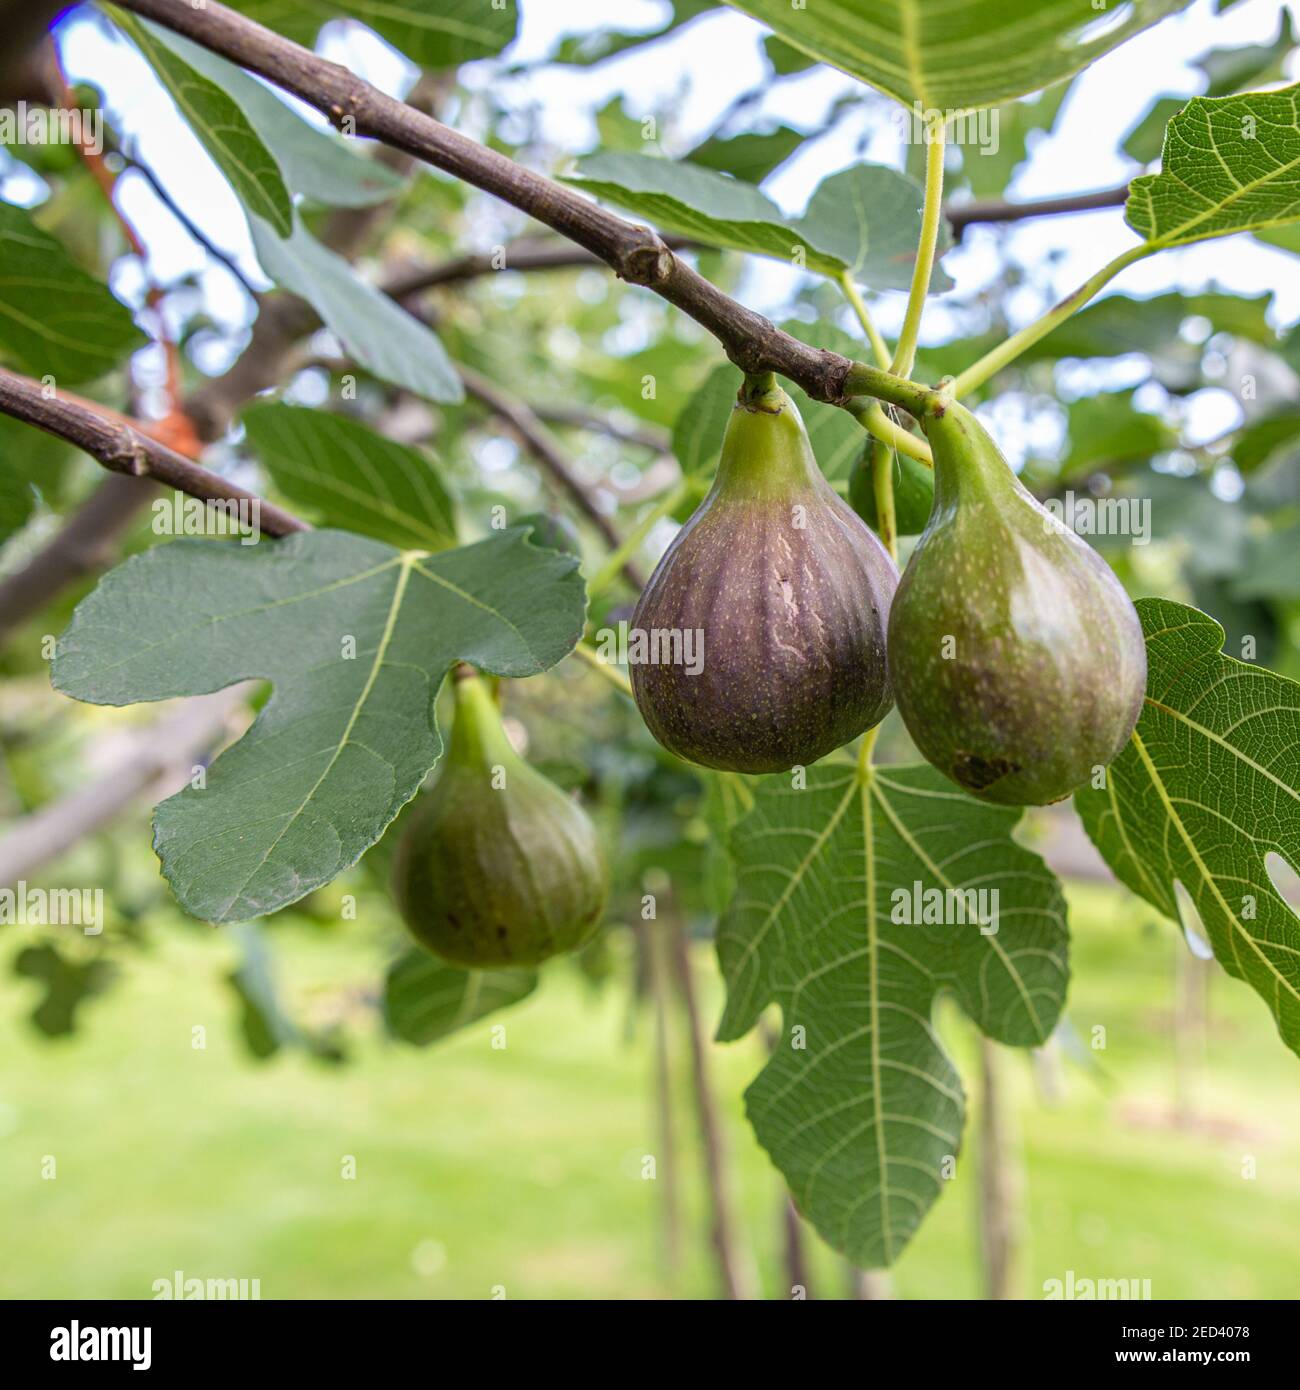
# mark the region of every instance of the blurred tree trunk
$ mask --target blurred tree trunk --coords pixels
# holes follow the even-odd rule
[[[850,1297],[856,1300],[883,1301],[892,1300],[894,1296],[891,1279],[886,1270],[864,1270],[848,1265]]]
[[[979,1181],[978,1208],[981,1262],[986,1300],[1008,1300],[1022,1297],[1023,1175],[1014,1137],[1014,1123],[1002,1068],[1003,1059],[996,1045],[981,1033],[979,1043],[981,1081],[978,1120],[978,1159]]]
[[[671,989],[671,962],[667,960],[662,935],[645,922],[638,922],[636,934],[642,955],[647,996],[653,1020],[654,1080],[656,1135],[656,1174],[660,1183],[662,1249],[666,1274],[671,1286],[675,1284],[680,1272],[682,1221],[678,1169],[669,1004]]]
[[[1187,1126],[1192,1123],[1198,1109],[1198,1095],[1205,1062],[1208,1028],[1208,994],[1211,962],[1193,954],[1185,939],[1177,939],[1175,946],[1175,997],[1172,1021],[1174,1052],[1174,1114],[1176,1125]]]
[[[662,925],[670,946],[687,1023],[692,1061],[692,1077],[710,1207],[710,1237],[724,1298],[738,1301],[756,1296],[750,1269],[741,1253],[732,1216],[723,1131],[709,1072],[708,1043],[698,1007],[686,932],[677,907],[673,904]]]

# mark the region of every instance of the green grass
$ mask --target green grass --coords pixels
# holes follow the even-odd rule
[[[646,1027],[628,1040],[625,991],[616,979],[600,996],[561,965],[531,1000],[438,1047],[420,1051],[386,1040],[358,1008],[351,1065],[333,1069],[292,1053],[258,1065],[242,1049],[224,976],[237,959],[232,940],[194,928],[159,929],[114,990],[86,1007],[76,1036],[51,1044],[26,1022],[36,993],[32,983],[0,976],[0,1297],[149,1297],[154,1280],[169,1276],[260,1278],[262,1297],[488,1298],[500,1286],[508,1298],[709,1297],[716,1292],[684,1053],[679,1046],[678,1157],[685,1209],[683,1261],[671,1279],[659,1248],[663,1181],[642,1178],[642,1157],[657,1150]],[[1299,1282],[1295,1232],[1300,1229],[1300,1062],[1281,1047],[1262,1002],[1219,973],[1212,983],[1209,1053],[1195,1080],[1195,1126],[1173,1124],[1173,930],[1117,890],[1073,890],[1074,969],[1069,1014],[1085,1045],[1104,1026],[1107,1048],[1091,1054],[1105,1075],[1067,1061],[1061,1100],[1045,1103],[1022,1054],[1002,1053],[1002,1073],[1013,1094],[1025,1176],[1025,1292],[1036,1297],[1049,1277],[1148,1278],[1155,1298],[1293,1297]],[[780,1182],[743,1121],[741,1093],[763,1061],[755,1038],[710,1051],[723,1110],[735,1208],[746,1258],[767,1297],[787,1296],[780,1256]],[[968,1145],[950,1186],[891,1275],[900,1297],[979,1297],[973,1151]],[[325,1010],[342,985],[373,984],[379,971],[372,937],[358,927],[326,933],[301,924],[272,932],[280,971],[301,1011]],[[843,1264],[812,1236],[814,1296],[842,1296]],[[701,947],[696,961],[711,1027],[721,999],[712,953]],[[941,1020],[970,1079],[971,1033],[953,1008]],[[506,1048],[492,1047],[492,1024],[505,1024]],[[5,962],[25,937],[11,928]],[[193,1029],[206,1029],[206,1048],[193,1047]],[[58,1176],[41,1176],[50,1155]]]

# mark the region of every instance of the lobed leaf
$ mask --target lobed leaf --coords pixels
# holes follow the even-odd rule
[[[800,1209],[827,1241],[863,1267],[889,1264],[897,1257],[938,1195],[960,1143],[964,1106],[961,1083],[930,1022],[935,996],[949,989],[984,1033],[1002,1042],[1031,1046],[1050,1035],[1063,1005],[1067,975],[1066,910],[1057,881],[1040,859],[1011,839],[1020,812],[975,802],[928,766],[878,767],[864,781],[850,764],[825,763],[806,770],[807,788],[794,789],[785,775],[755,780],[755,807],[732,833],[736,893],[718,929],[717,946],[728,993],[719,1039],[743,1036],[773,1000],[783,1009],[783,1041],[746,1095],[748,1114],[759,1139],[785,1177]],[[995,931],[983,933],[979,925],[907,925],[895,921],[896,892],[998,890]]]
[[[460,659],[497,675],[521,677],[540,673],[570,652],[581,632],[585,595],[574,558],[535,548],[515,529],[467,547],[430,556],[340,532],[308,532],[256,546],[187,539],[154,548],[113,569],[78,607],[59,644],[51,678],[58,690],[91,703],[118,705],[215,691],[249,678],[270,680],[274,690],[249,731],[213,763],[204,788],[190,787],[158,805],[153,842],[172,890],[188,912],[219,923],[272,913],[334,878],[374,842],[416,791],[442,751],[433,704],[445,671]]]
[[[1126,221],[1151,247],[1166,248],[1246,230],[1258,231],[1300,219],[1300,88],[1298,84],[1280,91],[1215,98],[1193,97],[1167,127],[1160,172],[1133,180],[1126,206]]]
[[[1264,860],[1271,851],[1300,869],[1300,683],[1222,653],[1223,627],[1199,610],[1165,599],[1145,598],[1137,602],[1147,641],[1149,688],[1132,742],[1108,769],[1106,789],[1083,789],[1073,798],[1088,833],[1113,871],[1128,887],[1174,921],[1180,920],[1174,884],[1180,881],[1193,902],[1217,959],[1229,974],[1250,984],[1268,1003],[1284,1042],[1300,1053],[1300,921],[1272,883]]]

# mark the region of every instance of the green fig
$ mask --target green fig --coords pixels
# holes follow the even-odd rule
[[[535,965],[555,954],[580,947],[598,927],[608,891],[607,867],[593,826],[583,809],[524,761],[510,746],[493,698],[479,677],[469,674],[455,683],[455,718],[448,752],[431,790],[424,794],[405,828],[394,859],[394,895],[406,925],[419,943],[450,963],[478,969]]]
[[[897,534],[907,536],[919,534],[926,525],[932,509],[935,490],[934,472],[931,468],[907,455],[896,454],[892,463],[893,471],[895,515]],[[879,530],[872,466],[873,442],[868,441],[849,472],[849,503],[862,519],[875,530]]]
[[[1134,606],[1103,558],[1048,513],[1021,484],[973,414],[957,403],[942,400],[922,423],[934,451],[935,507],[899,584],[889,623],[888,656],[899,711],[920,752],[938,769],[976,797],[1006,805],[1047,804],[1066,797],[1117,756],[1132,735],[1145,693],[1146,659],[1142,629]]]
[[[891,706],[884,634],[898,570],[882,544],[831,487],[818,467],[798,409],[769,376],[742,390],[729,420],[714,486],[666,551],[640,598],[629,631],[630,673],[635,700],[652,735],[677,756],[704,766],[749,773],[774,772],[812,763],[879,722]]]

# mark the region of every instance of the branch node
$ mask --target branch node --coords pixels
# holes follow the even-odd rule
[[[656,287],[670,279],[675,261],[673,253],[653,230],[647,227],[637,226],[619,253],[616,271],[619,277],[628,283],[646,287]]]

